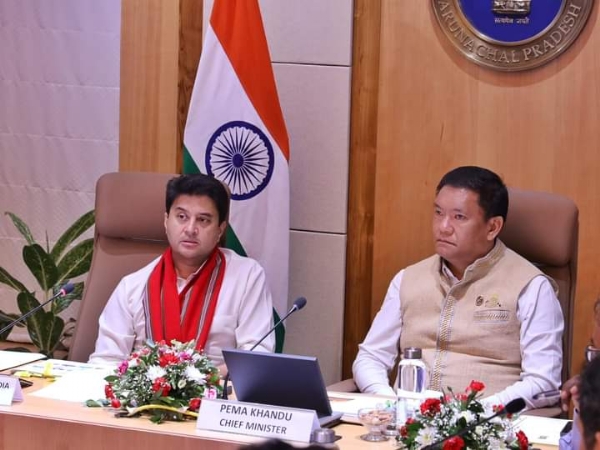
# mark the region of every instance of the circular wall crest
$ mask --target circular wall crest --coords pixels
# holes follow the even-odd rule
[[[475,63],[498,70],[509,71],[525,70],[540,66],[562,53],[579,35],[589,16],[594,0],[432,0],[433,7],[437,20],[445,35],[460,52]]]
[[[205,162],[208,174],[213,176],[227,184],[231,192],[231,199],[236,200],[246,200],[257,195],[269,184],[274,168],[274,154],[272,144],[262,130],[250,123],[242,121],[231,121],[220,126],[213,134],[209,140],[205,155]]]

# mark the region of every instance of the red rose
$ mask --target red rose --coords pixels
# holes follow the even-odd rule
[[[164,377],[162,377],[155,379],[152,386],[152,390],[162,396],[167,396],[171,389],[171,387]]]
[[[433,417],[440,412],[441,404],[441,400],[434,398],[429,398],[424,401],[420,406],[420,410],[422,414],[430,417]]]
[[[121,407],[121,403],[119,399],[115,398],[114,397],[111,401],[111,406],[116,409],[119,409]]]
[[[415,422],[415,419],[411,417],[409,417],[410,418],[407,418],[405,423],[407,424],[405,425],[409,425]]]
[[[519,430],[516,434],[517,439],[519,444],[520,450],[526,450],[529,448],[529,444],[528,439],[524,432]]]
[[[406,426],[402,426],[399,431],[401,437],[407,437],[408,435],[408,431]]]
[[[445,441],[443,446],[443,450],[460,450],[464,448],[465,444],[462,438],[458,436],[455,436]]]
[[[200,406],[201,400],[200,398],[194,398],[190,400],[189,405],[189,409],[193,411],[197,411],[198,410]]]
[[[114,398],[114,392],[111,384],[106,384],[104,388],[105,397],[108,399],[110,399]]]
[[[470,384],[468,389],[473,392],[480,392],[484,390],[485,389],[485,385],[482,382],[478,381],[472,380]]]

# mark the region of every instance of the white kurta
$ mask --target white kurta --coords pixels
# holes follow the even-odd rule
[[[240,256],[228,249],[221,249],[225,255],[226,267],[214,317],[205,348],[205,353],[216,366],[223,363],[222,349],[234,348],[249,349],[273,326],[273,313],[272,298],[267,286],[263,269],[255,260]],[[113,292],[99,320],[99,333],[94,353],[90,356],[89,363],[118,363],[126,359],[133,349],[141,347],[146,339],[146,319],[143,306],[143,298],[149,276],[160,258],[157,258],[142,269],[124,277]],[[275,337],[271,334],[255,350],[273,352],[275,345]],[[180,290],[186,285],[186,280],[178,279],[178,289]]]
[[[486,399],[493,404],[504,404],[517,397],[522,397],[526,402],[528,408],[540,408],[554,403],[559,399],[534,399],[534,395],[544,391],[558,390],[561,382],[561,375],[563,318],[560,304],[549,281],[543,276],[536,276],[527,286],[518,298],[517,318],[521,324],[520,332],[521,362],[521,379],[495,395]],[[392,280],[382,306],[375,318],[365,339],[359,346],[359,352],[353,364],[353,374],[355,382],[361,391],[374,394],[395,395],[393,388],[389,384],[388,373],[394,369],[393,365],[397,355],[402,325],[400,289],[404,272],[402,269]]]

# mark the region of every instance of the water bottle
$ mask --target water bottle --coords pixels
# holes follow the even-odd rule
[[[398,367],[398,376],[397,380],[398,384],[397,395],[397,424],[402,425],[408,418],[413,417],[418,409],[427,389],[428,379],[427,367],[422,358],[422,349],[414,347],[404,348],[403,357]]]

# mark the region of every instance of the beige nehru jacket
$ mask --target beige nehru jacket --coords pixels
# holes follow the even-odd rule
[[[497,240],[496,245],[487,256],[478,260],[467,268],[462,280],[455,284],[441,271],[441,258],[436,255],[407,268],[400,289],[401,306],[403,322],[400,343],[401,348],[412,346],[423,348],[423,357],[430,370],[430,388],[436,390],[446,390],[448,386],[460,392],[473,380],[484,381],[486,397],[496,393],[520,380],[521,366],[520,341],[520,323],[516,314],[519,295],[533,278],[542,274],[540,270]],[[554,281],[550,281],[556,289]]]

